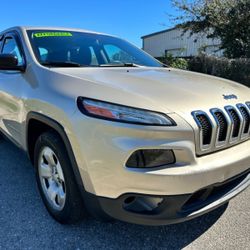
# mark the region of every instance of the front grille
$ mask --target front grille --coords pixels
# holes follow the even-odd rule
[[[230,107],[230,108],[227,109],[227,111],[232,121],[233,126],[232,137],[234,138],[239,136],[240,127],[241,123],[241,121],[237,112],[235,109]]]
[[[224,112],[219,111],[215,111],[214,114],[215,117],[217,121],[218,129],[218,141],[220,142],[225,141],[227,136],[228,124],[226,119],[223,113]]]
[[[248,133],[250,124],[250,117],[249,112],[248,112],[246,107],[242,106],[239,106],[239,109],[242,115],[244,120],[245,120],[244,124],[243,131],[244,134]]]
[[[212,131],[212,127],[211,122],[210,122],[208,117],[204,114],[197,114],[196,117],[202,132],[202,141],[203,145],[207,145],[210,144],[211,140]]]
[[[217,150],[221,148],[225,148],[240,142],[249,138],[250,124],[250,103],[247,103],[247,105],[242,104],[238,104],[235,106],[227,106],[223,109],[214,108],[210,110],[211,115],[203,111],[196,111],[192,112],[195,121],[199,129],[199,133],[197,134],[200,144],[198,147],[198,154],[203,154],[212,152]]]

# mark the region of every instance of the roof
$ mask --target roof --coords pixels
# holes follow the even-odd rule
[[[168,32],[179,28],[176,27],[172,27],[174,28],[170,28],[160,31],[156,32],[146,35],[142,36],[141,39],[143,39],[154,36],[160,34]]]
[[[23,31],[30,30],[55,30],[64,31],[81,32],[97,34],[108,35],[108,34],[92,31],[88,30],[72,28],[61,27],[43,26],[16,26],[7,29],[1,32],[0,33],[0,34],[3,33],[13,30],[19,30]]]

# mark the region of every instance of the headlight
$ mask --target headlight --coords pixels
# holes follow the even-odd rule
[[[176,124],[171,118],[164,114],[156,112],[140,109],[134,108],[106,102],[87,98],[79,97],[77,101],[78,107],[82,113],[88,116],[103,119],[120,122],[127,123],[146,125],[163,126],[175,126]]]

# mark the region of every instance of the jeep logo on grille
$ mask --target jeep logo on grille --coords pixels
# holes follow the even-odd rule
[[[238,99],[238,97],[237,96],[233,94],[227,95],[223,94],[223,96],[225,100]]]

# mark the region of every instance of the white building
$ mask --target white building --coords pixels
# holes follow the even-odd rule
[[[209,39],[203,34],[195,34],[190,37],[190,32],[183,33],[180,28],[173,28],[143,36],[142,38],[143,42],[143,49],[148,53],[157,58],[162,57],[167,53],[171,53],[175,57],[189,57],[196,56],[200,51],[204,51],[208,54],[210,54],[218,56],[222,56],[223,52],[219,50],[220,40],[218,39]]]

